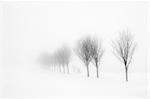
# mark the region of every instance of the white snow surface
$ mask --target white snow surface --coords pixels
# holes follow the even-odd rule
[[[145,99],[147,95],[147,78],[146,74],[142,73],[129,73],[129,80],[127,83],[125,80],[125,73],[100,73],[100,77],[97,79],[95,75],[90,75],[92,76],[88,78],[85,73],[84,75],[72,71],[70,74],[66,74],[50,70],[41,68],[42,67],[37,66],[30,68],[21,68],[23,67],[17,68],[13,68],[16,66],[12,66],[12,68],[6,69],[3,71],[3,75],[2,90],[3,90],[1,96],[8,97],[89,97],[95,97],[99,99],[99,97],[108,98],[112,99],[112,97],[123,99],[123,98],[128,99],[129,97],[132,99]]]

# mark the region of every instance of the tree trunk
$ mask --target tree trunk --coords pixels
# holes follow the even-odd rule
[[[63,71],[65,74],[65,66],[63,64]]]
[[[61,66],[59,65],[58,64],[59,72],[61,72]]]
[[[67,69],[69,75],[69,67],[67,63]]]
[[[128,69],[129,68],[125,67],[126,77],[126,81],[128,81]]]
[[[87,69],[87,77],[89,77],[89,67],[90,66],[86,65]]]
[[[97,64],[96,63],[96,68],[97,74],[97,78],[99,78],[99,69]]]

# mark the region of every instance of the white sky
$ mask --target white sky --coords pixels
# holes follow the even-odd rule
[[[128,28],[135,36],[135,40],[138,42],[138,46],[134,55],[134,59],[130,67],[129,67],[131,72],[145,72],[146,68],[147,56],[147,32],[146,28],[147,24],[147,3],[145,2],[85,2],[47,2],[28,2],[24,3],[14,2],[7,2],[0,5],[3,30],[2,40],[3,44],[3,58],[5,63],[12,64],[30,64],[34,63],[38,56],[39,55],[44,52],[52,52],[58,48],[63,44],[68,44],[71,48],[75,47],[77,40],[87,34],[96,36],[103,39],[103,44],[106,51],[105,52],[102,63],[103,71],[114,72],[123,71],[124,68],[112,53],[111,46],[111,41],[117,37],[119,31],[123,30]]]

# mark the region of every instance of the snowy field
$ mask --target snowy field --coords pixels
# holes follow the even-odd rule
[[[117,74],[111,73],[106,73],[100,74],[100,78],[98,80],[95,76],[88,78],[84,75],[76,73],[65,74],[57,72],[52,72],[51,70],[47,70],[37,67],[35,68],[11,68],[7,69],[4,73],[3,88],[2,96],[9,97],[56,97],[54,96],[61,97],[97,97],[97,99],[100,97],[111,99],[113,97],[117,98],[121,97],[121,99],[129,99],[127,98],[136,99],[145,99],[147,95],[147,81],[145,80],[146,75],[141,73],[137,74],[133,73],[134,74],[129,74],[129,80],[127,83],[125,80],[125,74],[123,73],[115,73]]]

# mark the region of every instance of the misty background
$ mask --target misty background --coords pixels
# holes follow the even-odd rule
[[[40,55],[44,53],[52,53],[56,50],[63,45],[68,45],[72,49],[74,49],[78,40],[83,37],[87,35],[95,36],[102,39],[103,46],[105,51],[100,68],[100,75],[106,73],[119,73],[124,72],[124,67],[113,54],[112,51],[111,42],[117,38],[120,31],[128,29],[134,36],[134,38],[137,43],[137,47],[133,56],[133,59],[129,68],[129,73],[140,73],[142,80],[146,81],[147,61],[147,33],[147,4],[144,2],[136,2],[131,3],[125,2],[114,2],[110,3],[102,2],[97,3],[93,2],[79,2],[47,2],[49,3],[43,2],[5,2],[0,4],[0,30],[2,33],[1,39],[2,45],[2,65],[1,65],[4,83],[1,83],[6,85],[13,81],[10,74],[19,75],[20,71],[16,74],[10,72],[12,71],[21,69],[24,76],[19,79],[26,78],[26,71],[31,71],[29,72],[40,70],[40,68],[37,60]],[[81,61],[77,57],[73,52],[73,56],[71,60],[70,67],[76,67],[80,68],[82,74],[85,75],[85,69]],[[6,89],[11,87],[11,83]],[[6,95],[10,93],[5,93]]]
[[[135,53],[133,62],[134,66],[131,66],[130,69],[133,72],[146,72],[146,47],[147,43],[146,36],[147,38],[146,27],[146,7],[144,3],[132,3],[128,4],[124,3],[68,3],[4,3],[2,8],[3,16],[2,15],[3,23],[3,56],[4,62],[9,65],[10,64],[28,64],[24,66],[28,66],[30,64],[35,63],[38,55],[43,52],[52,52],[63,44],[67,44],[71,47],[74,48],[77,40],[86,35],[92,35],[97,36],[103,39],[103,44],[106,50],[105,56],[103,64],[103,71],[117,72],[121,70],[114,70],[121,68],[116,66],[120,62],[115,62],[117,61],[114,56],[111,56],[112,51],[111,46],[111,40],[115,39],[118,35],[120,31],[128,29],[135,35],[135,39],[138,43],[137,49]]]

